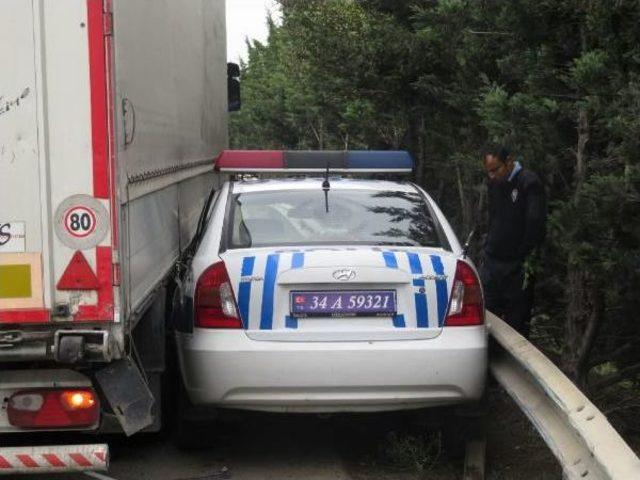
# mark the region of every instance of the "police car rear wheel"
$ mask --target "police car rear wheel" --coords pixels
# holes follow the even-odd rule
[[[484,413],[484,404],[481,402],[475,402],[466,406],[448,409],[446,414],[444,423],[441,427],[444,451],[449,458],[456,459],[460,459],[464,457],[467,445],[469,441],[483,439],[486,426],[486,416]]]
[[[173,443],[180,449],[191,449],[204,448],[212,445],[216,429],[211,418],[207,418],[199,415],[198,408],[191,403],[184,388],[181,381],[177,394],[175,414],[173,419],[172,438]]]

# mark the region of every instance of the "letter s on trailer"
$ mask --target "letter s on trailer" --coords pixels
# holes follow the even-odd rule
[[[194,233],[202,206],[215,180],[211,161],[227,144],[227,76],[224,2],[217,0],[173,0],[167,3],[136,0],[1,0],[0,5],[0,62],[3,68],[0,87],[0,392],[11,404],[0,409],[0,433],[30,430],[88,429],[107,428],[111,417],[129,434],[155,422],[151,409],[164,365],[164,305],[167,295],[165,282]],[[40,426],[27,411],[35,405],[50,410],[59,421]],[[75,394],[85,413],[70,415],[64,399]],[[136,398],[148,403],[148,416],[126,409]],[[131,360],[134,346],[141,356],[144,375]],[[131,388],[117,390],[110,387],[124,382]],[[48,368],[34,370],[33,361]]]

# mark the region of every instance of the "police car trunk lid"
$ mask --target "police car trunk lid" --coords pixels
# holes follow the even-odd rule
[[[441,249],[409,247],[403,248],[364,247],[283,248],[279,249],[269,248],[228,250],[221,255],[229,274],[246,333],[251,339],[279,341],[358,341],[424,339],[435,338],[441,333],[446,313],[456,266],[456,257]],[[396,313],[370,315],[361,311],[359,316],[322,314],[318,316],[300,316],[292,311],[292,292],[352,292],[371,302],[366,293],[391,292],[395,295]]]

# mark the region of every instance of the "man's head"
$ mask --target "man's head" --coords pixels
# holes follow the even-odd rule
[[[507,180],[514,167],[514,160],[508,148],[502,145],[493,145],[483,149],[483,161],[484,167],[490,181],[493,182],[499,183]]]

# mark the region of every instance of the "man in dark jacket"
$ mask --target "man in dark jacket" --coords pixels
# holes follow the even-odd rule
[[[488,176],[488,196],[489,218],[488,230],[484,245],[485,262],[481,270],[481,275],[484,289],[486,308],[502,318],[523,335],[528,336],[533,298],[533,279],[525,274],[525,262],[545,238],[546,204],[544,189],[539,177],[516,161],[505,146],[493,146],[485,150],[483,159],[485,170]]]

